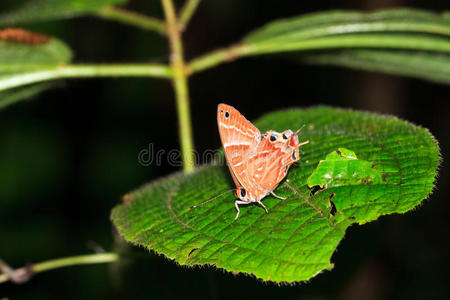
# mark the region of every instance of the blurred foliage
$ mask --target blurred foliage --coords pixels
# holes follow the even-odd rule
[[[103,8],[109,5],[117,5],[126,3],[128,0],[46,0],[28,0],[19,7],[8,12],[0,13],[0,26],[15,25],[36,22],[41,22],[56,19],[69,18],[96,13]]]

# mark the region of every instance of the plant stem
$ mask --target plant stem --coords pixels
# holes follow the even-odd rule
[[[151,30],[156,32],[162,35],[166,35],[166,29],[165,25],[163,21],[158,19],[141,14],[135,12],[112,6],[107,6],[101,10],[96,14],[103,18],[120,22],[126,24],[134,26],[147,30]]]
[[[38,273],[54,269],[71,266],[78,265],[91,264],[104,263],[108,263],[117,261],[119,257],[117,253],[98,253],[100,254],[85,255],[75,256],[57,259],[47,261],[31,265],[30,267],[25,267],[14,270],[15,273],[20,274],[26,274],[31,272],[31,274]],[[0,283],[6,282],[10,279],[7,274],[0,274]]]
[[[37,70],[10,76],[0,79],[0,91],[33,83],[65,78],[78,78],[101,77],[147,77],[168,78],[172,78],[172,68],[166,65],[148,64],[127,64],[87,65],[64,65],[57,67],[50,67],[47,69],[42,70],[42,65]]]
[[[183,56],[183,50],[181,38],[181,33],[178,25],[174,7],[172,0],[161,0],[166,17],[167,31],[169,37],[171,52],[171,64],[173,71],[173,81],[175,92],[179,125],[179,131],[182,155],[183,167],[185,172],[191,172],[195,167],[194,152],[191,117],[189,103],[189,96],[186,73],[185,70],[186,68]]]
[[[187,70],[188,74],[191,74],[199,72],[209,68],[211,68],[223,63],[230,62],[241,57],[252,54],[253,48],[244,44],[238,44],[230,47],[216,50],[206,54],[194,59],[188,63]]]
[[[201,0],[187,0],[180,13],[179,22],[180,30],[184,31],[186,27],[192,17],[198,6]]]

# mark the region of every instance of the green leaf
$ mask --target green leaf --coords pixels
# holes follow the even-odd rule
[[[326,188],[350,185],[361,185],[362,183],[375,184],[382,184],[382,176],[380,172],[373,168],[371,162],[358,159],[354,152],[345,148],[339,148],[338,151],[334,151],[327,155],[325,159],[320,161],[317,167],[308,179],[307,183],[310,188],[317,186],[321,188],[327,187]]]
[[[0,31],[0,91],[9,89],[36,82],[38,78],[43,76],[48,72],[50,73],[56,70],[61,66],[70,62],[72,55],[71,50],[60,40],[21,29],[7,29]],[[44,85],[39,85],[27,90],[15,90],[11,92],[0,94],[0,106],[3,107],[35,94],[39,91],[44,89]],[[45,89],[50,86],[45,85]]]
[[[342,66],[371,71],[376,71],[413,77],[426,79],[431,81],[450,84],[450,54],[442,53],[434,53],[414,51],[379,50],[367,49],[349,49],[342,51],[330,51],[322,53],[310,54],[305,55],[300,58],[303,62],[316,64],[333,65]]]
[[[258,278],[279,282],[290,282],[307,280],[334,266],[329,260],[351,223],[363,223],[375,220],[382,215],[407,212],[421,203],[432,191],[440,158],[437,143],[427,130],[396,118],[367,113],[323,107],[304,110],[296,109],[268,114],[254,124],[263,131],[270,129],[279,131],[298,128],[306,124],[299,139],[311,141],[300,149],[304,152],[298,165],[293,166],[276,191],[278,195],[289,198],[282,200],[269,196],[264,199],[269,215],[256,205],[242,206],[240,218],[235,221],[234,195],[228,192],[217,199],[195,209],[189,210],[191,206],[234,188],[227,166],[219,165],[201,167],[191,174],[178,173],[156,181],[124,196],[124,203],[113,209],[111,218],[121,234],[127,241],[164,255],[182,265],[213,265],[231,272],[241,272],[251,274]],[[384,181],[378,184],[373,184],[357,181],[352,185],[332,187],[312,194],[307,185],[307,179],[326,155],[342,146],[355,152],[360,160],[373,162],[379,172],[383,173]]]
[[[352,11],[335,11],[310,14],[272,22],[248,35],[243,40],[244,48],[243,55],[255,55],[293,51],[308,51],[304,59],[305,61],[345,66],[411,76],[444,83],[450,83],[450,20],[448,13],[438,14],[420,10],[406,9],[391,9],[367,13]]]
[[[44,66],[56,66],[65,63],[69,63],[72,55],[70,50],[67,45],[55,38],[49,38],[47,41],[33,44],[11,41],[0,41],[0,72],[4,73],[9,72],[14,72],[26,69],[41,68]],[[29,32],[27,33],[34,34]]]
[[[251,43],[266,43],[276,41],[285,43],[288,42],[295,42],[301,39],[305,39],[336,35],[341,35],[354,33],[375,32],[408,32],[437,34],[446,36],[450,36],[450,20],[446,14],[438,14],[422,10],[402,8],[404,9],[389,9],[372,12],[348,11],[333,11],[308,14],[287,19],[272,21],[260,29],[255,31],[244,38],[244,42]]]
[[[93,14],[99,11],[106,6],[126,3],[128,0],[29,0],[20,7],[14,10],[0,14],[0,26],[22,24],[66,18],[70,18],[88,14]]]

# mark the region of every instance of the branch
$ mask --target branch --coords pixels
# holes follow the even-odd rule
[[[138,27],[142,29],[154,31],[162,35],[166,35],[166,28],[164,22],[158,19],[141,14],[116,7],[111,6],[107,6],[98,12],[97,15],[102,18],[120,22],[126,24]]]
[[[189,94],[185,69],[186,68],[183,56],[183,50],[180,31],[178,26],[173,3],[172,0],[161,0],[166,17],[167,30],[169,37],[171,52],[171,64],[173,71],[173,81],[175,92],[179,125],[179,130],[182,158],[184,171],[189,172],[195,169],[195,165],[194,152],[191,117],[189,103]]]
[[[184,31],[197,8],[201,0],[187,0],[185,4],[181,10],[179,18],[179,22],[180,30]]]
[[[233,61],[241,57],[247,56],[252,54],[253,47],[243,44],[238,44],[226,48],[215,50],[211,52],[194,59],[188,63],[186,70],[187,74],[193,74],[216,66],[221,64]]]
[[[119,64],[97,65],[66,65],[55,68],[51,68],[12,75],[0,79],[0,91],[25,85],[34,83],[66,78],[79,78],[102,77],[145,77],[168,78],[172,78],[172,68],[166,65],[148,64]]]
[[[0,284],[6,282],[10,280],[16,283],[23,283],[29,280],[33,274],[42,272],[59,268],[77,265],[93,264],[102,263],[108,263],[117,261],[119,257],[117,253],[101,253],[98,254],[75,256],[51,260],[31,265],[14,270],[12,269],[0,260],[0,270],[2,270],[3,274],[0,274]]]

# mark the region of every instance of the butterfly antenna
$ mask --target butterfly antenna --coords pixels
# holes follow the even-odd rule
[[[229,192],[235,191],[235,189],[231,189],[233,190],[229,190],[222,193],[212,198],[210,198],[203,202],[199,204],[191,206],[190,208],[189,206],[189,210],[194,209],[205,204],[214,200]]]
[[[296,136],[305,126],[305,124],[301,126],[295,133]],[[303,142],[298,145],[299,147],[309,143],[309,140],[307,140]]]
[[[301,126],[295,133],[297,135],[305,126],[305,124]]]

